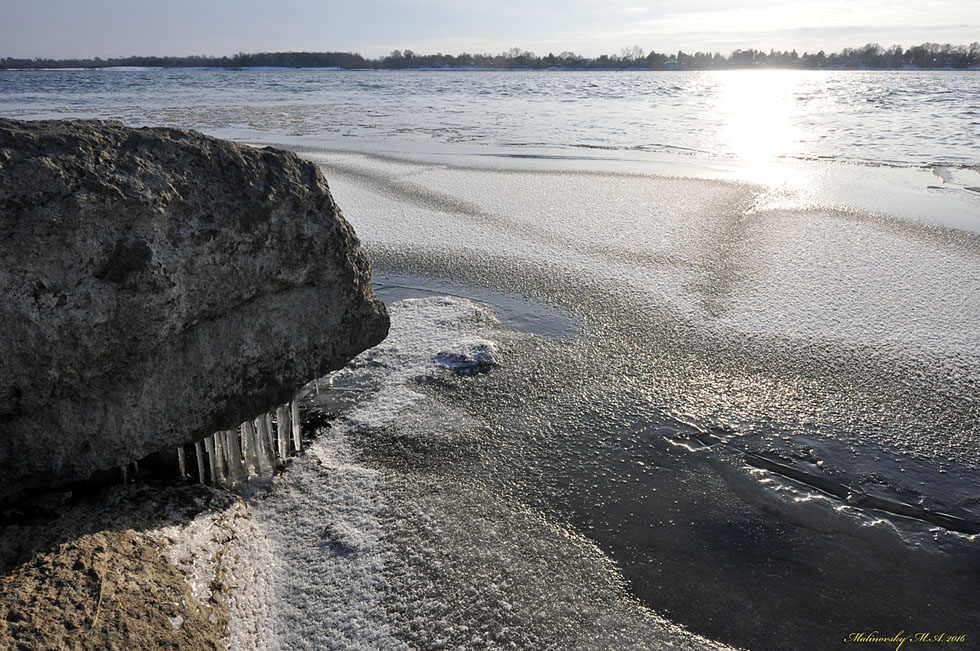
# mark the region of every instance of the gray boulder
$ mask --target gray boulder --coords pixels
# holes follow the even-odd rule
[[[370,267],[317,166],[285,151],[246,147],[178,129],[132,129],[109,121],[0,121],[0,487],[0,498],[78,479],[237,424],[288,400],[303,383],[336,368],[386,336],[389,321],[384,306],[370,294]]]

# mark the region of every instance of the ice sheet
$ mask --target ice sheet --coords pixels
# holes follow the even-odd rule
[[[777,189],[744,183],[627,175],[471,170],[345,155],[335,159],[320,158],[344,211],[368,246],[503,257],[566,269],[571,274],[627,285],[712,329],[876,343],[885,340],[912,349],[946,355],[980,354],[980,271],[970,231],[980,228],[980,194],[963,190],[949,194],[922,188],[921,175],[937,178],[927,171],[846,166],[826,167]],[[940,224],[952,230],[930,228]]]

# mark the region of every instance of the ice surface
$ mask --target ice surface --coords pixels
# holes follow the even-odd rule
[[[415,477],[404,475],[392,477],[385,486],[390,495],[385,521],[390,549],[386,571],[389,583],[389,608],[395,615],[395,629],[416,648],[489,649],[493,648],[610,650],[629,649],[725,649],[730,648],[698,637],[658,617],[630,598],[613,562],[579,533],[556,525],[532,510],[487,491],[477,484],[451,481],[444,477]]]
[[[923,183],[951,183],[928,171],[809,167],[777,184],[613,174],[491,171],[345,155],[322,160],[335,195],[382,273],[427,275],[546,301],[573,313],[585,323],[578,338],[549,344],[497,330],[490,310],[460,298],[411,299],[393,304],[390,339],[307,389],[304,399],[335,419],[310,450],[249,503],[278,564],[270,626],[279,645],[341,648],[506,646],[619,648],[635,639],[650,647],[704,648],[710,643],[677,630],[637,602],[638,598],[696,629],[757,648],[774,648],[763,632],[773,628],[797,643],[818,634],[806,590],[821,592],[821,612],[841,623],[852,611],[883,618],[890,603],[905,618],[912,606],[901,594],[886,601],[872,586],[891,586],[898,568],[918,581],[943,576],[951,588],[931,603],[931,616],[955,623],[969,596],[951,570],[969,556],[978,515],[969,489],[977,480],[976,386],[980,380],[980,270],[970,190],[931,190]],[[255,430],[269,443],[282,439],[268,417]],[[742,603],[752,604],[756,619],[725,616]],[[854,564],[867,568],[870,585],[849,573]]]
[[[963,191],[945,213],[941,198],[927,195],[901,179],[929,172],[851,166],[844,177],[839,166],[777,191],[741,183],[617,175],[493,172],[347,157],[324,165],[346,214],[368,245],[509,258],[567,270],[573,274],[628,285],[690,318],[717,329],[876,343],[884,339],[912,348],[944,354],[978,354],[980,348],[980,266],[971,247],[956,244],[971,241],[972,236],[894,224],[896,218],[854,211],[871,205],[887,210],[889,198],[914,220],[917,203],[895,189],[920,194],[931,223],[947,212],[942,224],[980,230],[980,194]],[[845,179],[868,199],[841,203],[841,185]]]
[[[486,372],[505,360],[507,347],[527,336],[495,330],[496,317],[484,306],[459,298],[408,299],[391,305],[392,330],[385,343],[359,356],[345,369],[306,388],[313,392],[359,392],[302,456],[292,458],[283,474],[245,486],[245,502],[164,531],[172,560],[188,574],[196,598],[207,600],[211,586],[234,579],[238,588],[231,606],[232,648],[390,649],[416,648],[727,649],[690,634],[647,611],[628,596],[613,564],[589,541],[570,529],[556,526],[534,512],[473,485],[374,468],[362,455],[408,455],[418,461],[437,450],[458,450],[479,439],[487,428],[481,421],[425,391],[428,382]]]
[[[618,561],[633,594],[699,631],[754,648],[779,648],[773,630],[788,647],[825,639],[807,594],[820,593],[819,614],[843,626],[857,616],[901,625],[915,615],[968,627],[976,621],[968,605],[975,574],[956,572],[970,556],[980,515],[972,488],[980,481],[977,389],[980,384],[980,269],[975,221],[980,215],[976,194],[962,187],[937,190],[928,186],[948,183],[928,169],[803,164],[773,183],[577,172],[486,170],[347,154],[319,158],[334,192],[382,273],[426,276],[523,294],[575,311],[585,322],[581,339],[554,346],[519,345],[520,355],[460,395],[487,455],[434,455],[489,496],[508,495],[548,512],[550,524],[570,523]],[[408,555],[404,589],[432,595],[431,612],[454,622],[453,601],[436,597],[454,588],[430,577],[453,569],[435,543],[429,556]],[[411,385],[385,395],[400,416],[362,422],[381,431],[408,423],[411,412],[431,412]],[[944,576],[948,587],[926,607],[900,592],[897,576],[924,582]],[[396,460],[374,453],[410,480],[414,472],[434,472],[413,447]],[[753,617],[727,618],[733,608],[752,608]],[[406,515],[394,517],[391,526],[414,526]],[[438,587],[413,586],[418,574]],[[864,567],[864,583],[849,568]],[[439,391],[423,394],[430,406]],[[456,532],[451,519],[439,530]]]
[[[466,300],[449,297],[409,299],[395,303],[389,308],[392,324],[388,338],[378,346],[355,358],[349,366],[335,375],[333,382],[358,382],[357,375],[366,375],[381,386],[375,395],[362,400],[345,418],[355,429],[378,429],[395,421],[400,414],[422,400],[423,396],[413,385],[416,380],[445,372],[466,374],[488,369],[497,363],[499,345],[482,334],[496,323],[496,318],[489,309]]]
[[[271,630],[265,642],[269,648],[300,649],[397,649],[402,647],[392,636],[383,610],[379,604],[384,587],[382,575],[383,557],[380,548],[380,534],[376,518],[379,497],[377,472],[356,463],[342,437],[333,436],[312,447],[304,457],[297,457],[285,473],[276,477],[268,493],[255,495],[249,500],[257,528],[269,542],[271,557],[276,568],[268,600],[270,612]]]
[[[321,435],[304,457],[295,458],[287,471],[275,479],[269,492],[256,493],[250,501],[257,523],[269,541],[279,562],[271,604],[274,634],[271,648],[398,649],[405,645],[394,636],[382,602],[385,592],[384,568],[385,556],[378,516],[382,498],[382,479],[377,472],[358,462],[347,436],[354,432],[387,426],[425,398],[404,385],[447,367],[436,358],[447,349],[463,356],[481,355],[494,344],[478,335],[495,322],[487,309],[459,299],[441,298],[404,301],[391,306],[392,329],[385,343],[357,357],[339,376],[369,375],[377,391],[359,398],[361,403]],[[307,387],[312,392],[342,390],[341,382],[326,378]]]

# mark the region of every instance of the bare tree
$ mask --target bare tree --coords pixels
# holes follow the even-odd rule
[[[634,62],[645,58],[645,54],[644,49],[636,45],[623,47],[621,51],[621,57],[623,61]]]

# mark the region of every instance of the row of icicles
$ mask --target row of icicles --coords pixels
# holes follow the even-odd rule
[[[193,479],[191,472],[195,471],[198,482],[230,487],[243,483],[253,477],[267,477],[283,467],[285,461],[290,455],[302,452],[301,421],[298,402],[294,400],[275,409],[275,421],[272,413],[266,413],[253,420],[246,421],[235,429],[217,432],[193,444],[193,456],[184,445],[177,448],[180,477]],[[189,456],[193,465],[196,460],[196,466],[187,467]]]

